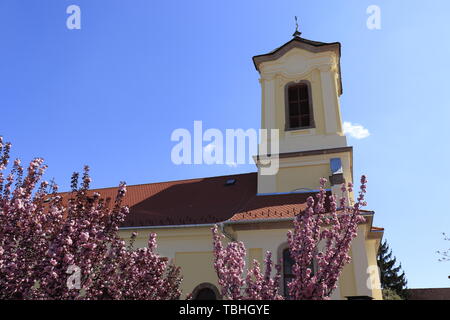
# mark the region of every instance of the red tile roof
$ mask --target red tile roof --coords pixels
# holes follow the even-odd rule
[[[147,194],[145,199],[130,206],[130,213],[123,226],[150,226],[216,223],[228,220],[254,220],[252,219],[291,217],[303,207],[307,197],[312,194],[298,194],[257,196],[257,173],[244,174],[178,181],[145,185],[149,189],[153,190],[152,194]],[[225,185],[228,179],[236,179],[235,183],[231,185]],[[130,194],[137,191],[132,186],[128,188]]]
[[[127,186],[127,191],[123,204],[130,206],[130,212],[122,227],[153,226],[196,224],[216,223],[228,220],[234,221],[241,220],[288,218],[292,217],[304,207],[307,197],[316,193],[305,193],[266,195],[257,195],[257,173],[247,173],[234,175],[204,178]],[[117,187],[92,190],[90,192],[99,192],[102,198],[110,198],[114,199],[117,193]],[[235,179],[235,184],[226,185],[226,180]]]
[[[121,227],[159,226],[218,223],[225,221],[236,221],[292,218],[299,212],[306,207],[306,201],[309,196],[315,196],[318,192],[311,192],[265,195],[257,195],[257,172],[242,174],[202,178],[127,186],[127,192],[122,204],[130,207],[130,212]],[[118,191],[118,186],[109,188],[95,189],[88,190],[90,195],[97,191],[102,198],[114,200]],[[384,228],[372,227],[370,231],[383,231]],[[230,185],[226,185],[227,180],[234,179],[235,183]],[[364,213],[372,214],[374,211],[360,210]],[[60,194],[65,198],[69,193]]]

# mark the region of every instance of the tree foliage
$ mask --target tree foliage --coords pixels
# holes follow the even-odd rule
[[[404,300],[402,297],[397,294],[394,290],[387,288],[386,289],[382,289],[382,292],[383,300]]]
[[[326,179],[322,178],[320,182],[321,187],[315,201],[313,197],[308,197],[306,209],[295,216],[293,231],[289,231],[288,238],[290,253],[294,261],[293,269],[294,279],[288,284],[290,296],[297,300],[318,300],[329,299],[336,286],[340,275],[344,266],[352,260],[349,254],[352,240],[357,236],[358,224],[363,222],[364,218],[360,213],[360,208],[366,205],[364,200],[366,191],[366,177],[362,175],[359,195],[353,206],[348,205],[346,197],[342,196],[339,200],[339,209],[335,194],[327,197],[325,189]],[[344,194],[352,192],[353,186],[350,182],[347,186],[342,185],[341,190]],[[315,273],[311,268],[314,264],[318,267]],[[328,211],[325,204],[326,197],[329,201]]]
[[[216,226],[212,229],[213,238],[214,268],[218,277],[218,282],[221,287],[222,295],[226,298],[232,300],[278,300],[282,299],[278,292],[280,277],[281,279],[281,269],[280,265],[275,265],[276,273],[274,277],[271,276],[273,265],[270,252],[266,253],[265,262],[265,272],[261,273],[259,262],[255,259],[252,265],[247,272],[247,276],[244,276],[245,268],[245,261],[246,251],[243,242],[229,242],[225,248],[221,242],[221,237]]]
[[[360,208],[366,205],[364,199],[366,191],[366,177],[362,175],[360,191],[355,205],[349,206],[344,195],[339,201],[339,209],[334,195],[327,196],[325,188],[326,179],[320,179],[321,188],[315,199],[308,196],[306,209],[298,213],[294,220],[293,230],[287,234],[290,254],[294,262],[293,269],[294,278],[288,285],[291,298],[299,300],[319,300],[328,299],[335,288],[343,267],[351,260],[349,253],[352,240],[356,237],[358,224],[365,220],[360,213]],[[214,266],[218,276],[223,295],[230,299],[281,299],[277,292],[281,270],[280,265],[275,266],[277,271],[274,279],[270,278],[272,265],[270,252],[268,252],[265,260],[266,268],[265,276],[262,276],[257,263],[248,271],[248,275],[253,275],[255,280],[243,277],[245,265],[245,248],[242,242],[230,242],[225,249],[222,245],[216,226],[213,230],[214,258]],[[347,186],[343,185],[341,189],[344,194],[352,192],[352,183]],[[312,264],[317,265],[317,270],[313,273]],[[324,204],[328,197],[329,203],[328,207]]]
[[[389,289],[395,293],[403,299],[407,298],[407,289],[406,291],[407,282],[405,274],[400,263],[397,267],[397,264],[396,258],[392,255],[392,251],[389,247],[385,239],[382,244],[379,248],[377,258],[377,263],[380,270],[380,280],[384,295],[385,290]]]
[[[87,166],[79,183],[79,173],[73,173],[71,182],[72,192],[65,194],[59,194],[56,184],[50,185],[42,177],[47,167],[40,158],[34,159],[25,171],[19,160],[15,160],[8,174],[4,174],[8,167],[11,144],[4,144],[0,136],[0,299],[176,299],[180,296],[179,285],[181,280],[179,268],[170,265],[166,258],[162,258],[155,253],[156,245],[156,235],[150,234],[147,247],[134,250],[133,244],[137,234],[133,234],[128,247],[118,235],[118,230],[129,210],[121,204],[126,192],[125,182],[119,185],[116,198],[112,200],[101,198],[101,194],[88,191],[91,180]]]

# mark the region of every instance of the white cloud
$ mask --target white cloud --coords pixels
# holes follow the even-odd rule
[[[350,122],[347,122],[347,121],[343,123],[343,126],[344,134],[348,135],[353,138],[358,139],[362,139],[367,138],[370,134],[369,130],[367,129],[363,126],[359,124],[353,124]]]

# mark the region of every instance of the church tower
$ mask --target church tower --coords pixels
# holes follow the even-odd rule
[[[340,184],[353,181],[352,172],[352,147],[347,146],[347,141],[343,131],[339,100],[342,90],[340,62],[341,46],[338,42],[328,43],[312,41],[302,38],[300,32],[296,29],[293,39],[267,54],[258,55],[253,57],[255,68],[259,72],[262,92],[261,121],[261,129],[279,129],[279,171],[274,175],[264,175],[261,171],[261,156],[257,156],[258,174],[258,194],[267,194],[317,190],[319,186],[319,180],[322,176],[330,180],[327,187],[340,196]]]

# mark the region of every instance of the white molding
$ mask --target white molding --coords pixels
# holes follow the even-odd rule
[[[292,161],[282,161],[282,159],[280,159],[280,168],[299,167],[308,166],[329,164],[329,160],[308,161],[303,161],[305,162],[299,161],[293,161],[290,159]]]
[[[285,135],[286,139],[291,139],[300,137],[311,136],[316,135],[316,128],[308,128],[306,129],[302,129],[285,131]],[[306,132],[307,133],[305,133],[302,132]],[[310,131],[308,132],[305,131]]]

